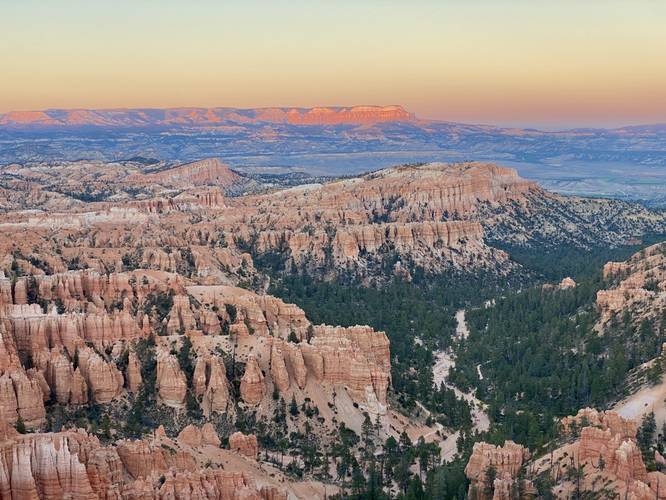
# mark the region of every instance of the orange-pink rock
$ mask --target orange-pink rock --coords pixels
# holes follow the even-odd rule
[[[258,456],[258,443],[255,435],[246,435],[240,432],[234,432],[229,438],[229,445],[231,449],[250,459],[256,460]]]
[[[252,405],[257,404],[263,399],[265,393],[264,376],[254,356],[250,356],[246,364],[244,373],[241,379],[240,390],[241,397],[245,403]]]

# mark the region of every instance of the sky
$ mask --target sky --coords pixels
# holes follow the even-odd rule
[[[666,122],[666,0],[479,0],[475,1],[311,0],[233,1],[209,0],[0,0],[0,111],[58,108],[85,108],[215,106],[243,107],[401,104],[420,117],[464,122],[551,128],[570,126],[606,126]]]

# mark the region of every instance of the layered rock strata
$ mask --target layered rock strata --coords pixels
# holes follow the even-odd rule
[[[122,499],[145,498],[163,498],[184,499],[191,498],[231,500],[241,498],[261,500],[286,500],[287,496],[285,492],[269,486],[257,487],[249,475],[238,472],[228,472],[222,469],[200,468],[192,454],[161,434],[151,440],[121,441],[114,446],[102,446],[97,438],[82,431],[66,431],[58,433],[19,435],[3,422],[0,427],[0,495],[4,498],[58,500],[64,498],[109,498]],[[203,432],[195,428],[192,432],[200,438],[194,445],[210,444],[211,437],[204,438],[200,435],[210,435],[210,430]]]

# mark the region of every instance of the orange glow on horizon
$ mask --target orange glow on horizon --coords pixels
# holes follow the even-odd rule
[[[653,123],[666,121],[666,29],[666,3],[649,1],[569,2],[527,4],[518,0],[480,1],[469,7],[455,2],[420,1],[407,4],[367,0],[359,2],[197,2],[196,6],[173,0],[134,2],[124,0],[105,6],[79,0],[46,3],[30,0],[2,7],[3,43],[0,48],[3,77],[0,81],[0,112],[54,108],[204,107],[247,107],[400,104],[420,117],[479,123],[558,125]]]

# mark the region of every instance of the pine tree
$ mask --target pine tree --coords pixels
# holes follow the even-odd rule
[[[484,493],[488,498],[492,498],[494,490],[494,482],[497,476],[497,472],[494,466],[490,465],[485,471],[484,484]]]
[[[290,404],[290,408],[289,410],[291,415],[295,417],[299,414],[298,406],[296,402],[295,397],[296,396],[292,395],[292,399]]]
[[[18,433],[23,434],[27,433],[25,424],[21,416],[19,415],[16,422],[15,426]]]

